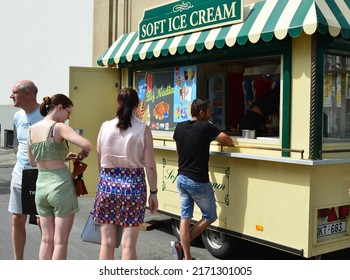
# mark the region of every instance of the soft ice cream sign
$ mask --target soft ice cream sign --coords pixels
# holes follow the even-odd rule
[[[242,0],[194,0],[190,1],[178,1],[151,9],[145,11],[143,19],[139,24],[139,41],[142,42],[173,36],[177,34],[183,34],[225,25],[239,23],[243,21],[243,7]]]

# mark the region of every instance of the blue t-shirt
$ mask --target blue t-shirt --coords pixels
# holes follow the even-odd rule
[[[20,110],[14,114],[14,127],[16,131],[17,141],[18,143],[17,160],[16,164],[14,168],[14,172],[22,175],[23,168],[30,168],[31,166],[28,159],[27,144],[27,140],[29,133],[29,127],[42,119],[44,117],[40,113],[39,106],[33,113],[26,114],[24,110]]]

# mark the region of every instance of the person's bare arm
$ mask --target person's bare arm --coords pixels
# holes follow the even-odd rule
[[[149,128],[150,127],[146,127],[145,134],[145,149],[144,153],[145,157],[145,166],[147,175],[147,179],[150,187],[150,190],[155,191],[157,188],[157,176],[156,165],[154,156],[153,145],[153,140],[151,132]]]
[[[221,144],[225,146],[234,146],[232,138],[223,132],[221,132],[216,138],[215,140]]]
[[[92,145],[90,141],[81,136],[73,130],[70,126],[63,123],[58,123],[60,124],[56,124],[56,130],[58,133],[57,137],[60,137],[67,140],[69,142],[81,148],[82,150],[81,152],[77,154],[78,158],[83,158],[87,157],[92,148]]]
[[[97,140],[97,144],[96,148],[97,154],[98,172],[100,173],[101,169],[101,148],[100,141],[102,133],[103,126],[101,126],[98,134]]]
[[[27,151],[29,163],[30,163],[32,167],[37,167],[37,165],[35,161],[32,153],[30,149],[30,147],[29,138],[27,141]]]
[[[153,145],[153,138],[150,130],[149,127],[146,127],[145,132],[145,149],[144,153],[145,157],[145,164],[147,179],[149,185],[150,191],[154,192],[158,191],[157,190],[157,178],[156,163],[154,158]],[[154,194],[150,194],[149,197],[148,202],[151,214],[155,214],[158,209],[158,201],[157,194],[155,193]]]

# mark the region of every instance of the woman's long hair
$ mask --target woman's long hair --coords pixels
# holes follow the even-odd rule
[[[133,113],[134,109],[137,108],[138,104],[139,104],[139,100],[137,92],[132,88],[123,88],[119,93],[117,98],[118,108],[116,114],[118,118],[118,120],[117,127],[122,130],[125,130],[131,127],[131,120]]]
[[[72,107],[73,105],[73,103],[66,95],[58,93],[59,94],[56,94],[51,97],[47,96],[43,98],[43,102],[40,105],[40,112],[42,116],[46,116],[50,110],[54,108],[60,104],[65,108]]]

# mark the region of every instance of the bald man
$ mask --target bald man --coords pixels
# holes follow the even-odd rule
[[[35,84],[31,81],[27,80],[23,80],[16,83],[13,88],[10,98],[13,98],[14,106],[22,109],[14,114],[14,123],[15,143],[17,147],[17,160],[12,173],[10,192],[10,198],[8,210],[12,215],[12,236],[14,256],[14,260],[22,260],[24,257],[24,249],[26,241],[26,233],[25,224],[27,219],[27,215],[23,213],[22,208],[21,195],[22,173],[24,168],[32,168],[28,159],[27,146],[27,142],[29,127],[43,118],[39,110],[39,105],[37,102],[37,94],[38,90]]]

